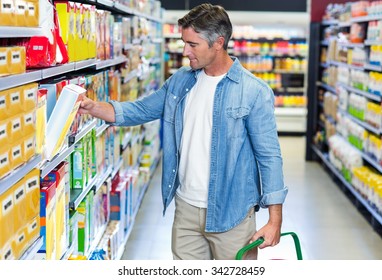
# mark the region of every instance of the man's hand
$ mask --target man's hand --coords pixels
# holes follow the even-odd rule
[[[264,242],[258,246],[259,250],[269,246],[273,246],[277,245],[280,241],[281,228],[282,220],[282,207],[281,203],[276,205],[271,205],[268,207],[269,211],[269,219],[268,223],[258,230],[253,236],[250,241],[251,242],[255,241],[261,237],[264,239]]]
[[[115,114],[113,106],[110,103],[106,102],[100,102],[94,101],[90,99],[85,96],[83,96],[78,112],[81,114],[89,114],[97,118],[99,118],[111,123],[115,122]]]

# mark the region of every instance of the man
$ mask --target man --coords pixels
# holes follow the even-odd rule
[[[282,206],[288,191],[283,182],[282,162],[274,114],[274,98],[272,90],[262,81],[243,68],[237,58],[230,57],[227,52],[228,43],[232,34],[232,26],[226,11],[220,6],[208,4],[201,4],[177,21],[181,28],[182,39],[185,43],[183,55],[189,58],[191,67],[183,67],[170,77],[158,91],[136,102],[120,102],[112,101],[108,103],[95,102],[86,98],[82,101],[80,113],[88,113],[116,125],[137,125],[160,118],[163,118],[163,155],[162,194],[165,213],[167,207],[175,196],[175,215],[172,232],[172,250],[174,259],[233,259],[240,248],[261,237],[265,240],[259,248],[275,245],[279,243],[282,220]],[[254,212],[261,208],[269,208],[269,222],[256,232]]]

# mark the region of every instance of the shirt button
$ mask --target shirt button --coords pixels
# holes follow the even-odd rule
[[[186,91],[188,92],[189,90],[187,87]]]
[[[173,99],[176,99],[178,97],[174,96]]]
[[[171,185],[167,186],[170,188],[171,188]]]
[[[175,173],[175,169],[173,169],[173,173]]]

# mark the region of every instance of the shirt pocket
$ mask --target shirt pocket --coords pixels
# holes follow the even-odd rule
[[[242,107],[230,107],[226,108],[226,121],[228,137],[231,138],[235,138],[242,137],[245,132],[246,132],[245,127],[245,118],[249,115],[250,111],[249,107],[245,107],[241,106]]]
[[[164,116],[164,121],[174,124],[175,123],[175,119],[176,109],[179,102],[179,97],[171,93],[168,93],[168,94],[165,101]]]

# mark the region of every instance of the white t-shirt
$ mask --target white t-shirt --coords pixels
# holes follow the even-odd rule
[[[183,131],[180,148],[179,178],[180,182],[180,186],[177,190],[177,195],[185,201],[190,204],[197,207],[207,208],[208,188],[210,176],[210,158],[211,142],[213,105],[216,87],[225,74],[218,76],[208,76],[203,70],[199,72],[196,83],[186,98],[183,125]]]

